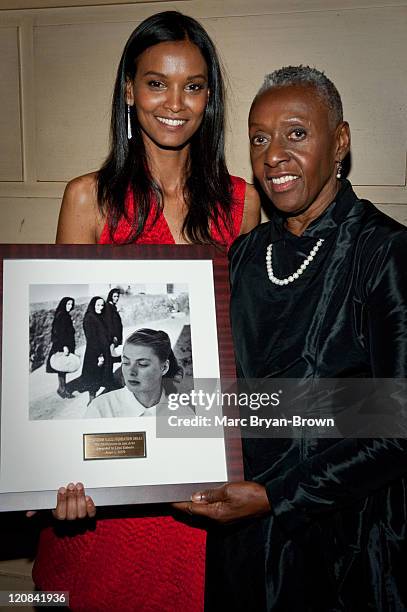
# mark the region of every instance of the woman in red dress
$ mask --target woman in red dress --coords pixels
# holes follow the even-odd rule
[[[201,25],[193,19],[177,12],[170,11],[154,15],[142,22],[130,36],[120,62],[114,91],[111,128],[111,151],[100,171],[76,178],[67,185],[61,208],[57,237],[58,243],[217,244],[229,247],[237,236],[248,231],[259,222],[259,201],[255,190],[243,180],[229,175],[224,158],[224,94],[221,70],[214,45]],[[62,521],[42,531],[33,574],[36,585],[43,590],[61,590],[70,591],[70,609],[91,611],[114,610],[144,612],[202,612],[203,606],[205,532],[189,524],[176,520],[170,507],[138,508],[119,517],[120,510],[113,510],[115,518],[95,518],[95,509],[92,499],[85,495],[83,484],[70,484],[59,489],[54,517]],[[68,524],[63,519],[81,519]]]

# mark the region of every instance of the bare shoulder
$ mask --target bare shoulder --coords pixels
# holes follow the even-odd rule
[[[104,224],[104,220],[98,208],[97,195],[97,173],[94,172],[81,176],[69,181],[65,189],[59,216],[57,235],[56,242],[67,244],[90,244],[97,243]]]
[[[97,191],[97,172],[86,174],[75,178],[69,181],[65,189],[64,197],[71,198],[75,200],[80,205],[87,204],[90,199],[96,201]]]
[[[246,183],[246,189],[242,222],[240,234],[243,234],[248,232],[260,223],[260,198],[258,192],[252,184]]]

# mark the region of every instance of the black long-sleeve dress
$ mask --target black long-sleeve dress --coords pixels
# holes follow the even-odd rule
[[[58,373],[52,367],[50,363],[51,356],[56,353],[63,351],[64,347],[68,347],[70,353],[75,352],[75,332],[71,316],[66,310],[65,305],[64,308],[56,312],[52,325],[51,338],[52,345],[46,363],[46,371],[49,373]]]
[[[110,388],[111,384],[112,370],[112,360],[110,350],[110,344],[107,329],[102,315],[87,311],[84,317],[83,326],[86,339],[86,346],[82,370],[81,381],[81,390],[87,390],[91,393],[96,393],[98,389],[102,386]],[[99,356],[102,356],[104,361],[102,366],[98,366]]]
[[[107,301],[105,304],[105,306],[103,314],[108,333],[109,341],[117,346],[122,344],[123,340],[123,326],[120,314],[119,313],[115,304],[111,302]]]
[[[206,607],[207,611],[340,612],[401,612],[407,610],[407,439],[318,439],[309,437],[300,439],[243,439],[246,478],[265,484],[272,510],[267,517],[229,526],[211,528],[208,539]],[[289,234],[278,217],[237,240],[230,253],[232,325],[239,376],[247,378],[281,377],[309,379],[326,377],[405,378],[407,374],[407,229],[377,210],[371,203],[357,199],[348,181],[342,181],[342,187],[334,203],[299,236]],[[269,281],[266,269],[266,247],[273,242],[273,269],[279,279],[295,272],[321,236],[325,240],[314,260],[300,277],[288,285],[278,286]]]

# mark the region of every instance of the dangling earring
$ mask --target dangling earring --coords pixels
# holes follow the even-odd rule
[[[342,170],[342,163],[340,160],[337,164],[337,167],[336,178],[339,179],[341,178]]]
[[[127,110],[127,135],[129,141],[132,137],[131,122],[131,114],[130,105],[126,104]]]

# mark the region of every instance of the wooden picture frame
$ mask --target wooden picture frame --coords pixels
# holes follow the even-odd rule
[[[0,420],[0,511],[51,508],[55,506],[57,488],[73,480],[82,481],[97,505],[108,505],[169,502],[188,499],[194,491],[243,478],[241,440],[224,429],[222,436],[166,439],[157,441],[152,434],[151,417],[106,419],[84,418],[84,392],[73,393],[74,398],[56,396],[56,373],[46,373],[50,342],[51,319],[58,300],[71,294],[81,302],[72,315],[79,336],[86,301],[98,290],[120,285],[121,290],[128,284],[125,315],[132,325],[127,328],[148,327],[148,322],[141,325],[129,304],[151,304],[151,328],[174,327],[180,323],[162,319],[154,322],[156,303],[160,302],[160,313],[167,308],[164,292],[155,294],[155,287],[166,287],[167,292],[181,287],[175,301],[187,303],[186,310],[173,316],[188,317],[193,373],[193,380],[201,378],[232,381],[235,377],[235,363],[229,321],[229,287],[227,259],[225,253],[214,247],[194,245],[130,245],[122,246],[100,245],[0,245],[1,370],[2,374]],[[102,461],[85,459],[83,452],[85,434],[113,434],[114,442],[113,459],[105,454]],[[123,439],[118,434],[136,434],[145,433],[146,454],[120,457],[118,449]]]

